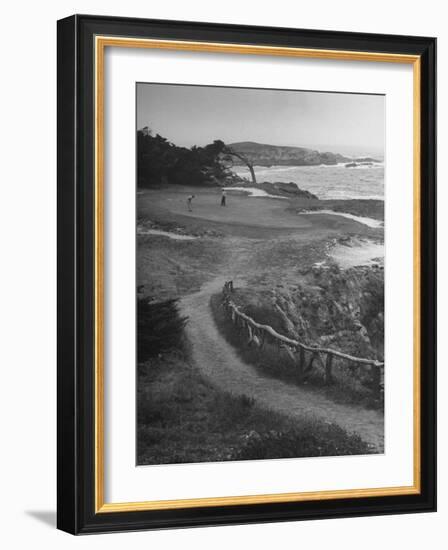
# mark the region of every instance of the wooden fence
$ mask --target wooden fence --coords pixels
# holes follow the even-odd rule
[[[373,391],[377,394],[383,390],[384,363],[376,360],[357,357],[332,349],[308,345],[280,334],[270,326],[258,323],[240,310],[232,300],[232,294],[234,289],[233,281],[226,281],[223,288],[223,306],[234,324],[247,332],[249,345],[253,344],[262,349],[266,342],[276,345],[279,350],[284,350],[297,366],[299,380],[301,380],[311,372],[315,361],[321,365],[324,375],[325,383],[330,384],[334,383],[333,362],[335,358],[342,360],[348,368],[352,366],[360,366],[369,369]]]

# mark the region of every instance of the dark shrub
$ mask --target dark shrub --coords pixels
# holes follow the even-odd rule
[[[138,335],[138,362],[142,363],[150,358],[172,349],[179,348],[182,346],[182,337],[184,327],[187,321],[187,317],[181,317],[179,313],[177,299],[173,299],[160,302],[155,302],[148,298],[138,298],[137,305]]]

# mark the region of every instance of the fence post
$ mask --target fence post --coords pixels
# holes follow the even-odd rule
[[[325,384],[328,385],[332,384],[333,382],[332,366],[333,356],[331,353],[328,353],[326,358],[325,369]]]
[[[313,368],[313,364],[316,358],[317,358],[317,354],[316,352],[312,352],[310,358],[308,366],[306,369],[306,373],[311,372],[312,368]]]
[[[299,383],[303,383],[303,374],[305,358],[304,355],[305,353],[303,348],[299,346],[299,349],[296,348],[296,352],[297,350],[299,354],[298,360],[296,361],[298,373],[298,379]]]
[[[303,347],[300,347],[300,365],[301,371],[302,373],[305,367],[305,351]]]
[[[248,345],[250,346],[252,342],[253,338],[253,332],[251,327],[248,323],[247,329],[248,328],[249,339],[248,340]]]
[[[374,394],[379,395],[380,391],[381,379],[381,369],[379,365],[375,363],[371,365],[372,382],[372,386]]]

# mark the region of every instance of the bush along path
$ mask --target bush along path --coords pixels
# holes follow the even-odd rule
[[[330,423],[335,423],[348,433],[357,435],[377,453],[384,453],[384,417],[380,412],[351,405],[337,404],[323,396],[310,392],[303,388],[288,384],[282,381],[264,377],[257,372],[254,367],[243,362],[233,347],[222,337],[215,324],[210,307],[210,297],[221,291],[225,281],[224,277],[218,277],[202,286],[199,292],[184,297],[179,303],[180,314],[189,318],[185,330],[191,344],[193,359],[200,372],[219,388],[234,395],[244,395],[255,400],[259,405],[298,421],[313,418]]]

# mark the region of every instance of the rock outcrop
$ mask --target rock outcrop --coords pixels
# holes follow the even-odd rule
[[[297,286],[294,291],[283,289],[273,292],[273,306],[281,315],[285,329],[292,335],[308,342],[335,348],[359,356],[383,360],[384,350],[384,273],[382,269],[373,269],[369,267],[357,267],[341,271],[336,265],[329,269],[311,268],[304,273],[305,281]]]

